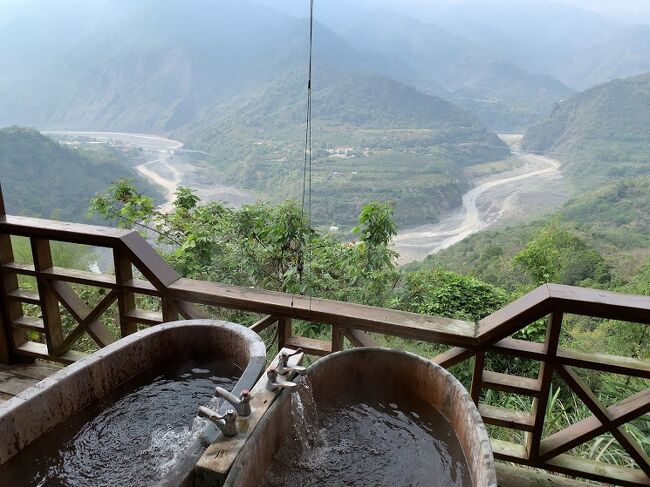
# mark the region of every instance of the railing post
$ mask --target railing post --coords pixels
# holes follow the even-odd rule
[[[277,331],[278,335],[278,350],[281,350],[286,344],[286,343],[292,334],[292,327],[291,318],[285,317],[280,317],[278,321]]]
[[[163,296],[161,299],[161,306],[162,312],[163,322],[168,322],[177,321],[179,318],[179,311],[174,301],[173,300]]]
[[[39,296],[45,335],[48,349],[48,353],[53,355],[59,350],[64,338],[59,309],[59,303],[49,284],[44,277],[38,276],[36,279]],[[31,238],[31,244],[34,266],[36,272],[43,272],[53,267],[50,244],[50,240]]]
[[[135,308],[135,298],[134,293],[122,286],[133,279],[133,274],[131,261],[120,251],[116,248],[113,248],[116,283],[118,287],[118,298],[119,320],[121,337],[124,337],[137,331],[137,324],[129,315]]]
[[[549,322],[547,328],[545,347],[545,361],[541,364],[538,378],[540,385],[540,392],[539,397],[535,398],[533,402],[533,410],[534,420],[533,429],[528,438],[528,453],[529,461],[535,463],[539,455],[539,449],[544,427],[546,412],[550,390],[552,376],[554,368],[553,365],[557,353],[563,318],[563,313],[555,310],[550,316]]]
[[[481,351],[476,353],[475,357],[470,393],[471,397],[475,404],[478,406],[480,398],[480,394],[482,386],[484,365],[485,359],[485,351]]]
[[[342,351],[344,347],[344,337],[343,328],[336,326],[332,326],[332,339],[331,348],[332,352]]]

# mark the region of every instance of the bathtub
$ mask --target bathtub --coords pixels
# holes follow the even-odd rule
[[[101,398],[119,385],[143,372],[153,370],[172,360],[191,359],[201,356],[207,356],[225,360],[236,365],[242,372],[232,391],[237,394],[243,389],[251,389],[265,368],[266,353],[264,344],[258,335],[243,326],[222,321],[204,320],[188,320],[168,323],[148,328],[119,340],[112,344],[65,368],[18,395],[0,406],[0,465],[19,454],[21,450],[80,410]],[[187,473],[191,474],[191,464]]]
[[[385,398],[410,396],[441,413],[447,420],[461,447],[471,479],[468,483],[473,487],[497,487],[493,456],[487,433],[481,417],[468,393],[452,375],[438,365],[409,353],[383,349],[359,348],[335,353],[317,361],[307,369],[306,375],[312,384],[314,401],[318,409],[344,397],[348,397],[353,401],[363,401],[365,397],[378,394]],[[276,454],[288,438],[296,434],[292,417],[291,390],[284,390],[257,427],[237,457],[224,485],[232,487],[244,487],[260,485]],[[437,485],[433,478],[431,485]]]

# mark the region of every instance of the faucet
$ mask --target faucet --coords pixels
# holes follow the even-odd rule
[[[206,407],[203,406],[199,407],[197,415],[200,417],[205,418],[212,422],[225,436],[230,437],[237,435],[237,421],[236,423],[237,415],[234,409],[227,410],[223,416]]]
[[[274,367],[270,367],[267,372],[267,390],[274,391],[279,389],[294,388],[297,384],[293,382],[284,380],[278,381],[278,370]]]
[[[249,390],[245,389],[241,391],[239,398],[230,392],[218,386],[215,391],[215,396],[220,397],[232,405],[232,406],[240,417],[249,417],[252,411],[251,402],[252,397]]]
[[[276,370],[279,375],[286,375],[289,373],[293,372],[301,375],[305,373],[306,368],[301,366],[295,365],[290,365],[288,362],[290,357],[300,354],[302,351],[300,348],[292,353],[288,353],[287,351],[283,350],[279,353],[278,358],[278,362]]]

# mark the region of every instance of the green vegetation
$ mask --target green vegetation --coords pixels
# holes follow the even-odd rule
[[[378,199],[387,199],[394,202],[397,223],[407,225],[435,221],[440,215],[459,205],[467,184],[462,168],[478,163],[501,160],[509,154],[507,146],[495,135],[489,132],[470,114],[441,99],[424,94],[401,83],[376,75],[358,75],[322,69],[315,84],[314,129],[319,133],[314,143],[313,213],[318,224],[352,226],[364,203]],[[304,88],[293,74],[275,79],[254,92],[250,92],[205,115],[187,134],[192,145],[215,153],[205,162],[215,168],[215,173],[227,183],[253,189],[275,202],[301,197],[304,129]]]
[[[86,221],[87,205],[91,198],[122,174],[133,174],[127,163],[117,151],[99,147],[95,150],[76,149],[62,145],[32,129],[12,127],[0,130],[0,177],[8,212],[15,214],[26,214],[34,216],[49,217],[71,221]],[[150,194],[156,194],[155,190],[146,184],[139,184],[140,189],[145,189]]]
[[[563,162],[563,171],[579,190],[591,189],[616,180],[648,174],[650,167],[647,148],[650,141],[650,73],[601,85],[579,94],[557,105],[547,120],[529,129],[523,140],[523,147],[529,151],[553,154]]]

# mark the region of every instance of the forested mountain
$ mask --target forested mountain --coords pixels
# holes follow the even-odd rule
[[[353,224],[364,202],[380,199],[395,201],[397,218],[401,225],[433,220],[459,204],[467,184],[461,170],[463,166],[507,157],[510,151],[501,140],[489,131],[471,114],[442,99],[424,94],[405,84],[374,74],[352,74],[319,65],[315,66],[314,101],[314,131],[319,135],[314,141],[314,211],[319,223]],[[302,141],[304,137],[305,80],[302,73],[294,70],[201,115],[197,122],[181,135],[190,145],[212,152],[209,162],[227,182],[254,189],[275,200],[301,196]]]
[[[572,90],[550,76],[530,74],[459,35],[450,33],[434,25],[421,22],[415,19],[386,12],[376,12],[365,17],[363,22],[355,25],[344,33],[344,37],[354,45],[367,51],[389,55],[403,60],[412,70],[408,73],[391,73],[394,77],[450,99],[475,112],[482,121],[492,128],[503,130],[522,129],[541,119],[543,113],[547,112],[555,101],[573,94]]]
[[[104,148],[93,150],[82,150],[64,146],[32,129],[11,127],[0,129],[0,179],[8,212],[14,214],[24,214],[46,218],[51,217],[69,221],[85,221],[90,199],[120,177],[134,176],[134,173],[118,153]],[[150,194],[156,194],[156,190],[143,183],[137,185]]]
[[[579,94],[557,105],[546,121],[529,129],[523,141],[526,150],[554,154],[565,163],[564,170],[579,188],[588,188],[623,177],[644,174],[650,172],[650,159],[648,155],[650,140],[650,73],[601,85]]]
[[[86,128],[149,132],[168,132],[192,121],[198,112],[238,94],[241,90],[272,78],[292,66],[303,68],[306,62],[305,22],[249,1],[207,3],[198,0],[159,2],[148,0],[136,4],[117,2],[114,6],[120,18],[101,23],[89,34],[59,41],[55,30],[42,31],[35,41],[34,50],[49,44],[45,52],[52,53],[51,57],[23,52],[31,61],[29,70],[5,73],[0,82],[0,125],[14,123],[71,128]],[[319,23],[316,27],[316,57],[339,68],[375,71],[407,69],[384,57],[362,54]],[[27,31],[47,22],[47,7],[42,14],[36,9],[24,22],[6,23],[8,28],[0,34],[0,45],[10,46]],[[11,66],[18,54],[4,48],[0,53],[0,60]],[[74,18],[79,22],[93,22],[94,17],[81,8]]]

